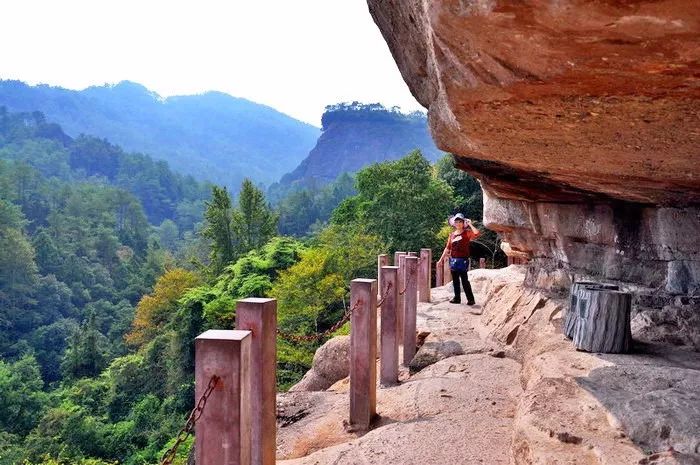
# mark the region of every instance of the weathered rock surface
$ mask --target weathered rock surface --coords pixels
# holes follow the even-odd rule
[[[561,333],[563,300],[523,286],[527,276],[524,266],[512,266],[502,270],[475,270],[469,273],[481,312],[471,313],[466,306],[447,303],[452,291],[447,287],[433,289],[432,303],[418,305],[418,330],[431,331],[425,343],[437,347],[450,340],[460,345],[466,354],[445,358],[408,377],[403,371],[400,385],[378,391],[378,411],[381,417],[373,430],[363,436],[347,433],[341,428],[348,410],[347,380],[341,380],[329,392],[292,392],[279,396],[280,421],[278,455],[279,462],[292,465],[353,464],[487,464],[543,465],[562,464],[591,465],[695,465],[700,463],[700,357],[688,347],[663,344],[636,343],[634,354],[601,356],[576,351]],[[636,340],[642,325],[633,331]]]
[[[339,380],[349,376],[349,366],[350,336],[337,336],[329,340],[320,347],[314,355],[311,369],[305,375],[300,382],[293,386],[289,391],[322,391],[327,389]]]
[[[684,205],[700,202],[700,11],[695,0],[648,1],[536,0],[518,2],[498,0],[367,0],[371,12],[413,94],[429,111],[433,135],[441,149],[458,154],[464,169],[477,172],[498,195],[533,200],[580,200],[581,196],[604,197],[648,204]]]
[[[411,372],[417,372],[443,359],[464,354],[464,351],[461,345],[455,341],[445,341],[443,342],[429,342],[424,344],[418,351],[411,361],[409,365]]]
[[[547,283],[542,275],[552,272],[581,273],[661,290],[655,308],[663,308],[676,295],[694,296],[700,292],[700,247],[697,240],[700,229],[700,8],[695,0],[564,1],[446,0],[368,0],[369,8],[413,94],[429,111],[429,123],[438,147],[457,156],[459,166],[480,178],[485,192],[484,224],[501,233],[511,255],[535,257],[530,284]]]

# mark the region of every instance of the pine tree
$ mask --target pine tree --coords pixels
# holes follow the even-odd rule
[[[238,210],[234,212],[233,221],[234,228],[239,240],[239,253],[242,254],[254,249],[261,247],[277,232],[277,224],[278,218],[266,201],[263,192],[254,185],[249,179],[245,179],[242,184],[239,199],[239,206]]]

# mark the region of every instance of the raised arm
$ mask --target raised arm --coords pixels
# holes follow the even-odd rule
[[[480,231],[473,225],[470,219],[466,219],[466,224],[470,229],[473,234],[474,237],[476,237],[480,235]]]

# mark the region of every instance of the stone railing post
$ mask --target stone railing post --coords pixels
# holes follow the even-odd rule
[[[404,299],[405,305],[404,309],[403,334],[403,357],[404,365],[407,367],[415,355],[416,351],[416,329],[417,309],[418,287],[418,257],[408,256],[405,260],[405,282],[406,280]]]
[[[386,293],[381,304],[380,365],[380,382],[382,386],[390,386],[398,383],[398,369],[399,347],[397,314],[398,306],[398,267],[394,266],[386,266],[381,269],[382,281],[387,286],[391,286]]]
[[[450,268],[449,259],[445,259],[443,263],[443,285],[445,285],[451,282],[452,280],[452,276]]]
[[[382,293],[385,286],[382,280],[382,267],[387,266],[388,264],[388,254],[379,254],[377,262],[377,271],[378,291],[380,295]]]
[[[206,390],[213,376],[218,376],[219,380],[214,389],[196,426],[195,445],[195,459],[197,464],[251,465],[251,426],[250,377],[251,331],[223,330],[209,330],[195,338],[195,404]]]
[[[405,252],[396,252],[394,255],[394,265],[399,267],[398,277],[396,279],[397,284],[398,282],[399,294],[396,306],[396,321],[399,329],[397,334],[399,343],[403,342],[403,336],[401,335],[403,328],[403,294],[402,292],[404,284],[404,265],[407,253]]]
[[[440,287],[444,285],[444,267],[442,263],[438,262],[436,262],[436,287]]]
[[[431,284],[432,254],[432,250],[428,248],[422,248],[420,252],[420,257],[418,275],[418,300],[421,302],[430,302],[431,298]]]
[[[350,305],[353,310],[351,318],[350,378],[350,402],[349,429],[367,431],[376,414],[376,367],[377,345],[377,318],[376,314],[377,296],[377,281],[372,279],[354,279],[351,283],[351,292]]]
[[[251,444],[251,465],[274,465],[276,458],[276,356],[277,304],[276,299],[260,298],[247,298],[238,301],[236,307],[236,325],[238,330],[248,330],[252,332],[251,349],[251,365],[253,369],[251,375],[251,404],[253,415],[251,425],[252,429]]]

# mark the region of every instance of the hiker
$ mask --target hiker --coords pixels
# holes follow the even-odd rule
[[[449,303],[461,303],[460,279],[463,286],[467,300],[467,305],[475,305],[474,297],[470,283],[468,279],[468,274],[470,250],[470,241],[479,236],[480,232],[472,223],[470,219],[466,219],[461,213],[458,213],[448,221],[456,229],[450,234],[445,248],[438,262],[441,266],[445,258],[449,256],[454,292],[454,297]]]

